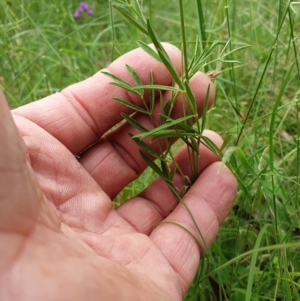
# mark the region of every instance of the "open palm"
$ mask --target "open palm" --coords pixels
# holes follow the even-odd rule
[[[157,223],[164,220],[178,222],[201,240],[188,212],[172,195],[163,181],[158,179],[137,196],[126,202],[114,211],[111,200],[129,183],[138,177],[146,167],[138,148],[127,134],[135,131],[126,123],[109,130],[121,121],[120,111],[130,114],[129,109],[111,100],[112,97],[120,97],[141,106],[140,99],[110,84],[110,79],[99,73],[92,77],[61,92],[13,111],[13,120],[2,95],[0,95],[0,253],[0,300],[181,300],[192,281],[199,263],[201,253],[193,238],[181,228],[169,223],[164,223],[156,227]],[[220,224],[228,213],[236,193],[236,182],[232,174],[224,167],[220,168],[219,159],[205,147],[201,147],[201,175],[183,198],[193,213],[207,245],[211,243],[217,234]],[[126,80],[131,81],[124,64],[131,65],[138,73],[145,84],[152,69],[156,84],[170,85],[173,81],[165,68],[141,50],[137,49],[121,57],[109,66],[109,71]],[[212,82],[204,75],[199,73],[190,81],[201,113],[208,85]],[[180,51],[167,43],[165,48],[180,73]],[[178,161],[184,172],[189,176],[187,151],[183,148],[178,155]],[[221,138],[217,134],[207,131],[207,135],[217,144],[222,144]],[[180,99],[174,113],[174,117],[182,116]],[[149,121],[143,116],[136,116],[140,122],[149,127]],[[183,185],[178,175],[177,186]],[[168,91],[163,97],[168,100]]]

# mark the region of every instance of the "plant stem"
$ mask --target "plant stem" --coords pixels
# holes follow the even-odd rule
[[[185,74],[185,78],[187,82],[189,81],[188,72],[187,52],[186,41],[185,25],[184,16],[183,1],[181,0],[179,0],[180,16],[181,31],[182,41],[182,48],[183,54],[182,52],[183,58],[183,62],[184,64],[183,69]]]
[[[113,14],[112,4],[109,0],[109,5],[110,19],[112,30],[112,46],[111,57],[111,61],[115,60],[114,59],[115,42],[115,36],[116,38],[115,31],[114,19]]]
[[[196,0],[197,8],[198,17],[199,23],[199,30],[201,37],[200,41],[201,41],[202,48],[202,52],[204,50],[207,44],[206,32],[204,19],[203,12],[202,4],[201,0]],[[209,71],[208,70],[208,66],[206,64],[205,68],[205,72]]]

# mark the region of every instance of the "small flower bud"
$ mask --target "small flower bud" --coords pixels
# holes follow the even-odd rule
[[[73,16],[75,17],[73,18],[77,18],[76,19],[80,17],[80,11],[78,10],[76,10]]]
[[[79,8],[82,12],[83,11],[87,12],[89,9],[88,4],[85,2],[81,2],[79,6]]]
[[[92,15],[93,15],[94,11],[93,13],[93,10],[89,9],[87,10],[87,14]]]

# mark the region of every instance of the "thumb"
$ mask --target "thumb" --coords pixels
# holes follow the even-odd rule
[[[33,172],[29,166],[29,160],[26,154],[26,148],[22,139],[14,122],[3,92],[0,89],[0,231],[17,232],[25,235],[33,229],[38,213],[39,208],[38,203],[43,198],[42,193],[35,179]]]

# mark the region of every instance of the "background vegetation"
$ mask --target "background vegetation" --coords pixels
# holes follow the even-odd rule
[[[185,300],[299,300],[300,284],[300,224],[299,179],[300,157],[299,93],[300,83],[299,58],[300,34],[300,3],[281,0],[274,1],[262,0],[202,0],[203,12],[202,36],[205,45],[219,41],[204,71],[219,70],[223,73],[215,80],[217,95],[215,104],[207,116],[207,126],[229,140],[228,149],[234,154],[227,159],[240,180],[240,189],[233,209],[222,227],[218,238],[203,261],[193,285],[187,295]],[[0,0],[0,86],[5,92],[12,108],[38,99],[61,90],[65,86],[84,79],[104,67],[116,57],[136,47],[136,40],[148,40],[117,13],[110,10],[109,1],[89,1],[89,6],[95,11],[93,16],[83,15],[78,19],[74,19],[73,14],[79,5],[78,1],[35,1]],[[161,41],[168,41],[180,47],[181,43],[178,1],[141,0],[145,15],[151,17],[154,28]],[[185,0],[187,33],[191,54],[199,29],[198,16],[194,0]],[[153,176],[148,170],[140,179],[125,189],[117,199],[117,203],[140,191]],[[228,50],[244,46],[250,46],[232,54],[229,62],[218,60],[225,44]]]

